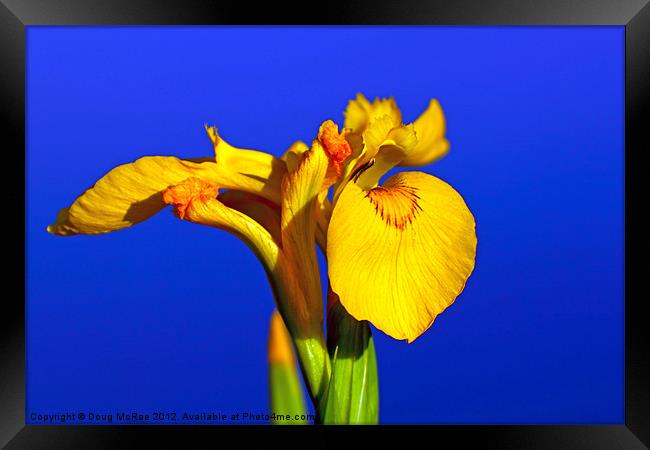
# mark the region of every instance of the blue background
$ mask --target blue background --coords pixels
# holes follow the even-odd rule
[[[321,121],[330,118],[342,125],[345,103],[359,91],[369,97],[394,95],[407,122],[415,119],[435,96],[446,112],[451,153],[425,170],[447,181],[462,194],[476,218],[479,243],[476,268],[460,298],[411,346],[375,331],[380,383],[380,420],[385,423],[622,423],[624,419],[623,353],[624,35],[623,27],[519,28],[416,27],[412,28],[69,28],[29,27],[27,45],[27,180],[27,421],[33,413],[142,411],[267,412],[266,335],[273,302],[264,272],[253,255],[240,241],[224,232],[179,221],[168,210],[136,227],[107,235],[61,238],[46,234],[58,211],[113,167],[145,155],[207,156],[212,150],[202,124],[214,123],[231,144],[281,154],[296,138],[311,142]]]

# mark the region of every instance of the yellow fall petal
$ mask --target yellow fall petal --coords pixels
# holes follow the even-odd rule
[[[145,220],[160,211],[165,205],[162,199],[162,190],[191,176],[197,176],[212,180],[219,176],[214,162],[195,163],[172,157],[152,156],[141,158],[132,163],[119,166],[111,170],[92,187],[84,192],[71,206],[60,211],[56,222],[47,228],[50,233],[63,236],[82,234],[94,234],[105,233],[125,228]]]
[[[258,195],[279,206],[281,182],[286,172],[285,162],[266,153],[235,148],[220,138],[215,127],[205,127],[215,148],[216,158],[199,158],[182,160],[175,157],[159,156],[143,157],[132,163],[119,166],[111,170],[92,187],[79,196],[70,207],[60,210],[56,222],[47,228],[50,233],[62,236],[105,233],[122,229],[143,221],[160,211],[164,206],[161,195],[163,190],[191,176],[199,177],[215,183],[226,189],[234,189]]]
[[[415,148],[405,159],[400,162],[399,166],[420,166],[428,164],[444,156],[449,150],[449,142],[444,138],[446,128],[443,110],[437,100],[433,99],[426,110],[413,123],[418,142]]]
[[[367,320],[390,336],[411,342],[429,328],[438,314],[442,313],[459,295],[474,267],[476,246],[475,221],[461,196],[445,182],[430,175],[419,172],[407,172],[391,176],[383,186],[365,190],[352,181],[345,187],[334,208],[327,236],[327,254],[331,286],[348,312],[358,320]]]

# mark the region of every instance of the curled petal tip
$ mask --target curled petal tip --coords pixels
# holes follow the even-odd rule
[[[214,145],[217,145],[219,138],[217,127],[213,125],[208,125],[209,124],[204,124],[205,129],[210,139]]]
[[[69,223],[69,208],[63,208],[58,211],[56,222],[52,224],[48,225],[46,229],[48,233],[58,236],[63,236],[70,235],[75,233],[71,232],[68,227]]]

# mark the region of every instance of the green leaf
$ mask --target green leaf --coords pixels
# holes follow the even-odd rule
[[[328,310],[328,345],[332,361],[332,369],[330,381],[321,413],[323,423],[330,424],[376,424],[378,420],[378,383],[375,351],[370,327],[366,321],[358,321],[348,314],[342,305],[336,299]]]

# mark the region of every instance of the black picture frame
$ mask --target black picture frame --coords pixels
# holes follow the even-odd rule
[[[643,196],[648,180],[644,158],[649,151],[648,126],[650,63],[650,5],[646,0],[604,1],[572,0],[406,1],[382,4],[370,1],[332,2],[311,9],[273,3],[218,3],[213,1],[143,0],[84,1],[80,0],[0,0],[0,77],[2,122],[6,127],[2,138],[4,165],[13,180],[4,179],[3,200],[5,243],[15,243],[15,255],[5,252],[4,264],[19,273],[3,270],[5,293],[3,303],[0,361],[0,444],[9,448],[109,448],[139,445],[150,447],[152,439],[182,448],[192,447],[187,441],[219,442],[218,433],[234,432],[243,437],[252,435],[249,427],[207,426],[65,426],[25,425],[25,300],[26,296],[25,223],[14,219],[18,211],[27,209],[25,192],[20,193],[19,186],[26,186],[25,156],[25,26],[42,25],[227,25],[240,24],[445,25],[616,25],[625,27],[626,76],[625,84],[625,423],[618,425],[595,425],[419,426],[431,442],[454,442],[454,447],[513,449],[641,449],[650,447],[650,339],[647,322],[650,293],[646,279],[650,275],[649,242]],[[294,439],[295,433],[303,434],[305,440],[314,430],[334,435],[340,433],[340,427],[277,427],[253,426],[256,432],[283,439]],[[346,434],[383,434],[403,427],[379,427],[346,428]],[[18,292],[9,294],[8,287],[17,285]]]

